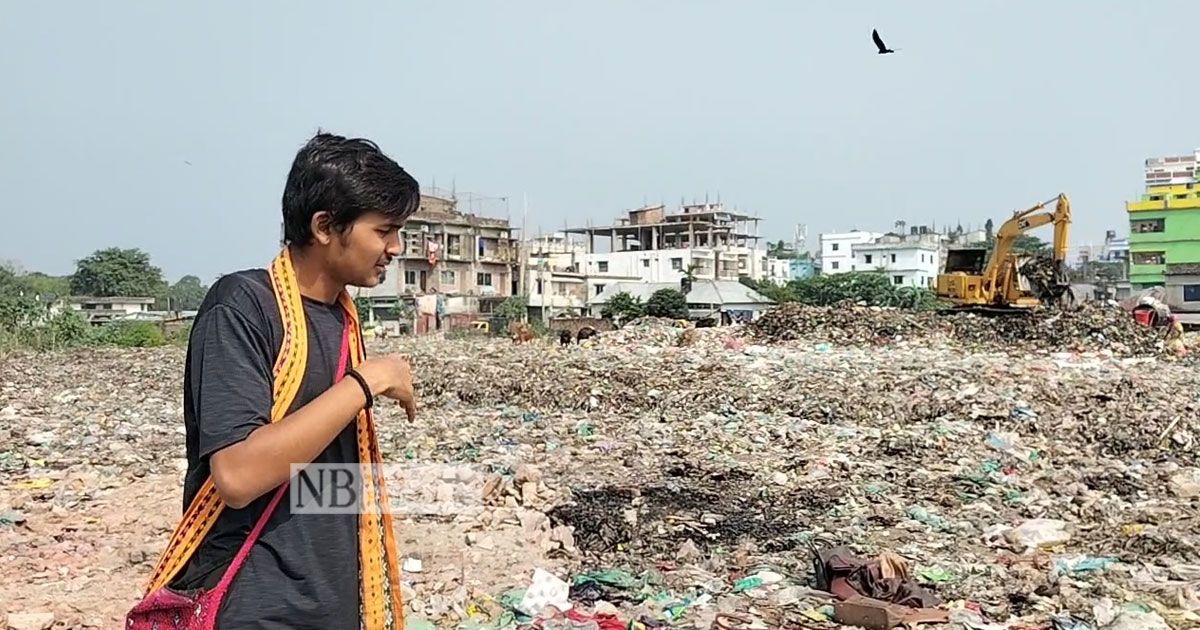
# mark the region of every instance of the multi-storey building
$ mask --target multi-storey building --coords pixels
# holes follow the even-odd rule
[[[606,286],[618,282],[657,282],[676,283],[689,274],[696,279],[727,280],[737,281],[742,276],[757,280],[765,278],[768,272],[766,250],[758,248],[758,218],[728,210],[720,203],[683,205],[679,212],[669,213],[663,205],[649,206],[631,211],[614,225],[598,227],[578,227],[565,230],[564,235],[581,235],[587,245],[579,269],[586,277],[588,296],[593,297],[603,292]],[[597,248],[597,240],[607,247]]]
[[[1191,270],[1200,264],[1200,181],[1196,164],[1200,161],[1200,148],[1190,155],[1146,159],[1145,165],[1145,191],[1140,200],[1125,203],[1130,223],[1129,249],[1130,253],[1129,279],[1135,290],[1165,285],[1173,270]]]
[[[422,195],[420,209],[408,219],[400,233],[403,250],[388,269],[388,277],[378,286],[359,293],[372,301],[373,313],[388,319],[386,313],[412,311],[414,328],[418,333],[438,329],[459,327],[469,320],[491,313],[497,304],[521,291],[519,247],[508,220],[459,212],[454,195]]]

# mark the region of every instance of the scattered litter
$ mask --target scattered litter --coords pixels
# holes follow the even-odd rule
[[[496,630],[564,621],[598,627],[830,627],[856,610],[832,592],[820,592],[811,551],[843,548],[838,573],[863,614],[953,618],[961,626],[984,629],[1103,627],[1091,606],[1104,595],[1144,606],[1114,604],[1107,622],[1185,625],[1199,612],[1200,552],[1195,527],[1200,484],[1200,372],[1196,358],[1162,354],[1145,327],[1129,328],[1124,315],[1090,306],[1053,321],[1040,316],[1021,322],[861,308],[787,308],[750,326],[705,329],[647,319],[566,347],[547,339],[521,344],[483,338],[405,337],[370,341],[370,353],[401,352],[412,358],[421,412],[411,425],[389,401],[379,401],[380,448],[386,461],[400,464],[389,484],[397,514],[409,624]],[[9,559],[0,586],[10,612],[52,609],[59,627],[116,627],[131,604],[180,509],[177,492],[184,449],[181,421],[181,348],[91,350],[0,358],[0,555]]]

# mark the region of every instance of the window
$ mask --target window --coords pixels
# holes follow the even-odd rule
[[[492,286],[493,279],[491,273],[477,272],[476,285],[479,286],[485,286],[489,287]]]
[[[596,284],[594,288],[595,292],[596,296],[597,295],[601,294],[604,290],[606,285],[602,284]]]
[[[461,255],[461,235],[447,235],[447,254],[450,255],[457,256]]]
[[[832,262],[831,263],[831,269],[835,270],[839,269],[839,263],[838,261],[834,261]]]
[[[671,268],[674,270],[682,270],[683,262],[682,258],[671,258],[670,260]]]
[[[832,251],[839,251],[839,248],[840,244],[838,243],[833,243],[831,246]]]
[[[1164,219],[1151,219],[1149,220],[1141,220],[1133,221],[1131,225],[1131,231],[1137,233],[1154,233],[1163,232],[1165,228],[1165,223]]]
[[[873,256],[870,254],[865,254],[865,263],[867,264],[871,264]]]
[[[443,270],[440,274],[440,284],[446,286],[451,286],[456,284],[456,273],[452,270]]]
[[[898,276],[893,276],[893,284],[896,285],[902,285],[903,283],[903,276],[900,276],[896,275]]]
[[[1183,302],[1195,302],[1200,301],[1200,284],[1183,285]]]
[[[1132,259],[1133,264],[1144,265],[1160,265],[1165,264],[1165,252],[1158,251],[1160,252],[1133,252]]]
[[[415,271],[410,270],[405,272],[404,279],[406,285],[417,285],[417,275]]]
[[[895,254],[891,254],[890,257],[890,262],[892,263],[896,263],[896,256]]]
[[[599,273],[608,273],[609,265],[607,261],[598,261],[597,265]]]
[[[543,281],[539,278],[536,282],[535,294],[541,295],[543,292]]]
[[[643,268],[649,268],[650,266],[650,260],[648,259],[644,259],[643,258],[642,263]]]

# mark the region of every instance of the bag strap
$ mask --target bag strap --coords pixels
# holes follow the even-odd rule
[[[282,483],[259,518],[214,590],[215,593],[222,594],[227,591],[233,579],[242,566],[269,519],[274,512],[290,484],[290,480]],[[343,331],[338,367],[333,379],[335,384],[345,377],[349,356],[349,345],[350,323],[348,318]]]
[[[286,492],[289,485],[286,481],[278,489],[246,539],[214,590],[215,593],[223,594],[229,587],[233,579],[240,569],[254,544],[260,535],[266,523],[278,505],[282,497]]]

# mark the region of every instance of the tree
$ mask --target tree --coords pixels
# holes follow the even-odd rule
[[[646,314],[655,317],[675,319],[686,319],[688,315],[688,309],[686,297],[679,291],[672,288],[664,288],[654,292],[646,303]]]
[[[371,319],[371,309],[370,298],[365,296],[354,297],[353,301],[358,318],[361,325],[365,326],[367,322]]]
[[[773,302],[777,303],[793,302],[797,301],[796,296],[792,289],[796,281],[790,281],[783,285],[778,285],[768,281],[756,281],[744,276],[738,279],[743,285],[757,292]]]
[[[121,249],[115,247],[96,251],[92,255],[77,261],[77,269],[70,282],[72,294],[99,297],[125,296],[140,297],[158,297],[165,293],[166,287],[161,270],[151,264],[149,255],[138,249]]]
[[[526,298],[522,296],[511,296],[499,304],[494,311],[494,315],[509,321],[524,321],[528,313],[528,307]]]
[[[169,299],[169,308],[176,310],[197,310],[209,290],[196,275],[184,275],[166,292]]]
[[[626,322],[645,315],[646,307],[640,298],[636,298],[627,292],[619,292],[611,297],[602,308],[602,317],[620,322]]]
[[[70,295],[70,276],[52,276],[39,272],[31,272],[23,276],[24,280],[43,302],[51,302],[57,299],[66,297]]]
[[[892,307],[911,309],[926,309],[936,307],[939,303],[934,293],[924,288],[896,286],[885,274],[861,271],[839,274],[818,276],[790,281],[786,286],[780,287],[767,283],[759,283],[756,290],[776,303],[796,302],[812,306],[829,306],[845,301],[865,304],[869,306]]]
[[[1026,254],[1045,254],[1049,253],[1049,244],[1035,236],[1024,234],[1016,237],[1013,243],[1013,251]]]
[[[25,280],[11,269],[6,266],[0,265],[0,328],[11,330],[30,323],[43,313],[40,305],[35,297],[35,293]]]
[[[1027,234],[1022,234],[1017,236],[1013,239],[1012,248],[1012,253],[1031,255],[1044,255],[1049,254],[1050,245],[1038,237]],[[986,248],[990,255],[995,245],[995,240],[994,238],[987,241]]]

